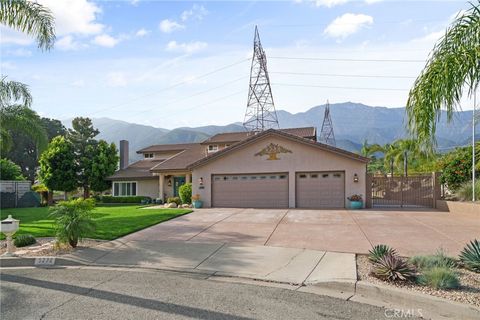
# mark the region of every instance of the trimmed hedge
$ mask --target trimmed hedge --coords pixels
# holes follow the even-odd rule
[[[123,197],[105,196],[100,196],[98,200],[103,203],[137,203],[139,204],[146,201],[150,202],[152,198],[145,196],[127,196]]]
[[[181,200],[183,204],[191,204],[192,202],[191,198],[192,196],[192,184],[190,183],[186,183],[179,187],[179,195]]]

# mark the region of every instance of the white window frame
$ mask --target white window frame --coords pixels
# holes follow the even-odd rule
[[[209,145],[207,150],[209,153],[213,152],[217,152],[219,149],[218,144],[213,144],[215,145]]]
[[[112,185],[112,195],[115,197],[125,197],[134,196],[138,196],[138,181],[114,181]],[[121,194],[121,187],[120,185],[124,183],[135,183],[135,195],[115,195],[115,184],[118,184],[119,186],[119,194]],[[130,194],[132,189],[130,186]]]
[[[154,158],[154,153],[144,153],[144,158],[147,159]]]

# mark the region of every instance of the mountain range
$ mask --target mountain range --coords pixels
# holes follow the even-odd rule
[[[382,145],[407,136],[405,128],[405,108],[374,107],[358,103],[346,102],[344,103],[330,104],[330,112],[333,124],[337,147],[356,152],[360,151],[362,143],[366,140],[370,143],[377,143]],[[106,118],[92,118],[93,124],[100,132],[97,138],[118,144],[119,140],[128,140],[130,145],[130,162],[140,158],[135,151],[144,147],[155,144],[163,144],[199,142],[217,133],[243,131],[242,123],[234,123],[223,126],[183,127],[171,130]],[[438,123],[436,136],[439,150],[445,151],[454,147],[468,144],[471,138],[472,111],[460,111],[454,113],[453,120],[448,124],[446,114],[443,112]],[[282,110],[277,111],[278,122],[281,128],[315,126],[319,135],[324,117],[325,105],[318,105],[304,112],[292,113]],[[63,121],[65,126],[70,127],[71,118]]]

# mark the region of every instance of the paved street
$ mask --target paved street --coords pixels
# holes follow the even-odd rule
[[[8,319],[147,319],[225,319],[229,320],[256,319],[387,319],[384,309],[376,307],[338,299],[295,291],[296,287],[288,289],[210,280],[207,275],[149,270],[119,269],[71,268],[67,269],[29,269],[1,270],[1,319]]]
[[[214,208],[197,210],[193,213],[146,229],[122,238],[126,241],[134,240],[139,241],[171,241],[224,243],[259,246],[286,247],[324,251],[354,253],[366,253],[375,244],[388,244],[404,255],[430,254],[441,248],[445,249],[449,255],[456,256],[468,241],[479,237],[480,221],[477,217],[425,209],[408,210],[388,209],[383,210],[375,209],[354,211],[350,210],[311,210],[289,209],[256,209]]]

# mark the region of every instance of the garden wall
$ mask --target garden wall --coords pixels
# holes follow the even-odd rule
[[[454,201],[436,200],[437,210],[450,212],[454,214],[459,214],[475,216],[480,218],[480,202],[468,202]]]

